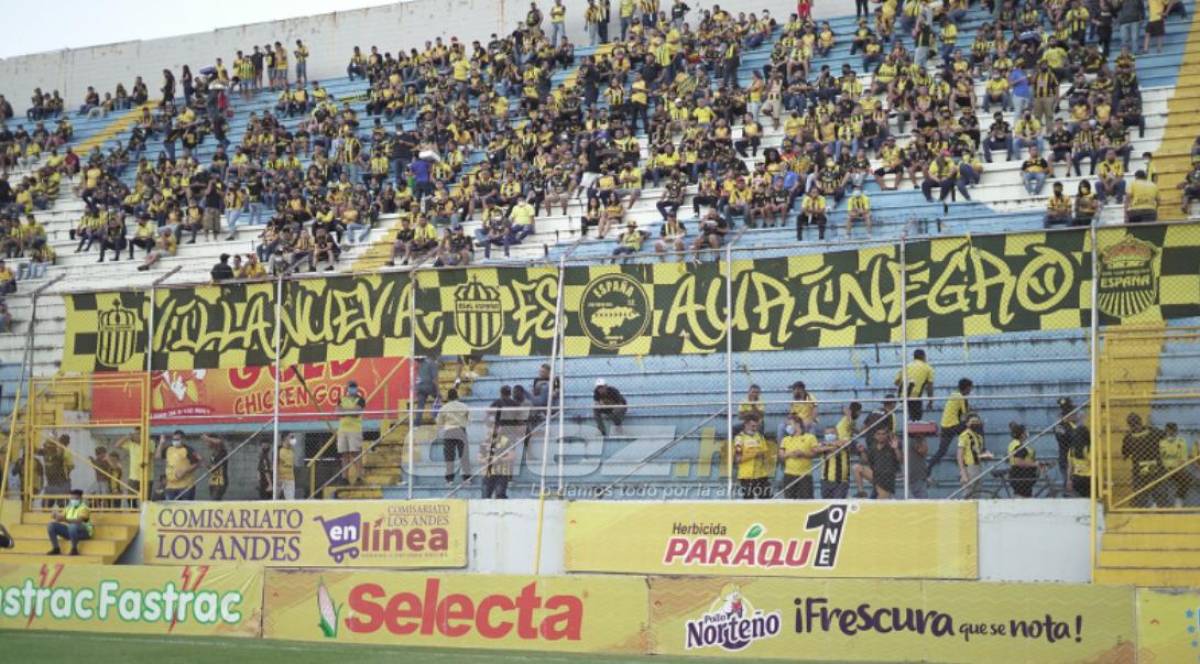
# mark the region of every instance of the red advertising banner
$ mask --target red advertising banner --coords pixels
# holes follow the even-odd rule
[[[222,424],[265,420],[273,415],[275,392],[274,366],[240,368],[154,371],[151,377],[151,424]],[[285,369],[279,389],[280,417],[286,421],[306,421],[336,418],[335,408],[349,382],[355,381],[366,400],[366,410],[383,416],[397,411],[407,399],[410,389],[410,371],[408,360],[403,358],[366,358],[352,360],[298,365]],[[93,421],[133,421],[139,417],[139,400],[125,393],[124,387],[98,383],[93,386]]]

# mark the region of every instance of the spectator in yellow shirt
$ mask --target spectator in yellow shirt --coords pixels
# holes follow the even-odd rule
[[[1126,223],[1141,223],[1158,221],[1157,209],[1159,201],[1158,186],[1150,180],[1144,170],[1138,170],[1135,174],[1135,178],[1129,187],[1125,205]]]
[[[743,431],[734,438],[734,462],[737,467],[737,475],[743,499],[770,499],[771,491],[768,470],[769,452],[765,438],[758,430],[760,421],[756,416],[745,420]]]

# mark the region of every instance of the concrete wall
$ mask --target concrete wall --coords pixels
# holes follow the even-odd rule
[[[1091,582],[1089,525],[1090,521],[1089,501],[1085,499],[1033,500],[999,500],[979,502],[979,557],[980,579],[987,581],[1024,581]]]
[[[23,114],[33,89],[40,86],[46,92],[58,88],[70,106],[79,104],[88,84],[102,92],[113,90],[118,81],[130,86],[135,76],[142,75],[154,97],[161,80],[161,69],[170,68],[176,72],[186,63],[195,72],[222,57],[228,67],[237,50],[279,41],[288,46],[289,58],[296,38],[303,39],[310,49],[309,74],[311,80],[343,76],[353,46],[358,45],[365,51],[377,44],[382,52],[420,48],[437,37],[447,40],[453,35],[464,41],[487,40],[492,33],[511,32],[529,9],[527,2],[512,0],[413,0],[378,7],[218,29],[213,31],[151,40],[125,42],[0,59],[0,93],[10,100],[19,116]],[[796,5],[790,0],[721,3],[727,10],[753,12],[769,9],[778,21],[785,21]],[[568,34],[576,44],[587,44],[583,20],[584,0],[566,0]],[[818,3],[817,16],[846,14],[852,4]],[[710,4],[693,2],[690,17],[698,19],[698,8]],[[540,5],[546,15],[553,0],[541,0]],[[616,18],[610,33],[615,34]]]

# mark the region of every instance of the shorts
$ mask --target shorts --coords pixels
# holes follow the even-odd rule
[[[337,437],[337,446],[338,452],[342,454],[362,451],[363,435],[361,431],[350,431],[348,432],[338,432]]]
[[[1151,21],[1146,24],[1146,34],[1151,37],[1161,37],[1165,35],[1165,24],[1164,20],[1160,19],[1161,20]]]

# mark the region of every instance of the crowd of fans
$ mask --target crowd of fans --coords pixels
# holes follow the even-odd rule
[[[1056,181],[1047,204],[1046,224],[1089,224],[1110,201],[1125,205],[1128,222],[1154,220],[1159,198],[1150,161],[1126,181],[1133,149],[1130,130],[1146,131],[1134,52],[1161,43],[1165,18],[1184,9],[1177,0],[994,1],[972,44],[960,41],[957,28],[973,1],[886,0],[860,9],[856,28],[847,35],[811,18],[806,8],[780,24],[768,13],[694,10],[681,0],[662,8],[656,0],[590,1],[584,13],[596,54],[577,58],[563,27],[567,8],[557,0],[545,16],[535,2],[513,33],[470,43],[438,38],[406,52],[353,48],[346,75],[368,81],[365,106],[339,99],[307,76],[308,49],[299,39],[291,49],[275,42],[193,72],[164,70],[157,99],[142,79],[103,95],[88,87],[80,115],[138,108],[139,117],[120,146],[80,158],[68,146],[73,130],[60,94],[35,92],[26,115],[35,127],[0,128],[0,169],[37,166],[14,185],[0,178],[0,244],[7,258],[29,257],[31,275],[55,259],[35,214],[52,204],[63,178],[73,179],[86,208],[71,235],[78,253],[99,249],[98,260],[139,260],[142,271],[199,239],[233,239],[243,223],[259,231],[254,252],[235,257],[234,278],[334,266],[347,246],[363,242],[382,217],[396,215],[390,264],[431,260],[438,265],[460,265],[520,243],[534,233],[537,217],[581,200],[580,231],[601,238],[617,233],[616,257],[639,253],[650,241],[660,255],[717,249],[739,221],[749,228],[794,224],[798,242],[811,227],[822,240],[833,212],[844,205],[846,232],[873,225],[868,180],[889,191],[908,181],[929,200],[967,199],[995,158],[1020,159],[1020,181],[1029,195],[1040,195],[1058,165],[1084,179],[1071,192]],[[647,185],[661,187],[659,237],[629,218],[629,210]],[[277,95],[273,107],[248,114],[236,145],[230,140],[232,110],[266,88]],[[846,43],[871,79],[864,80],[850,63],[835,71],[819,60]],[[775,39],[767,63],[740,80],[743,53]],[[780,147],[762,148],[766,122],[784,134]],[[1200,173],[1185,182],[1184,205],[1200,195]],[[571,67],[575,71],[555,87],[552,74]],[[472,238],[461,225],[476,218],[482,223]],[[12,118],[11,105],[0,97],[0,114]],[[1109,64],[1115,34],[1122,48]],[[680,219],[690,196],[692,219]]]

